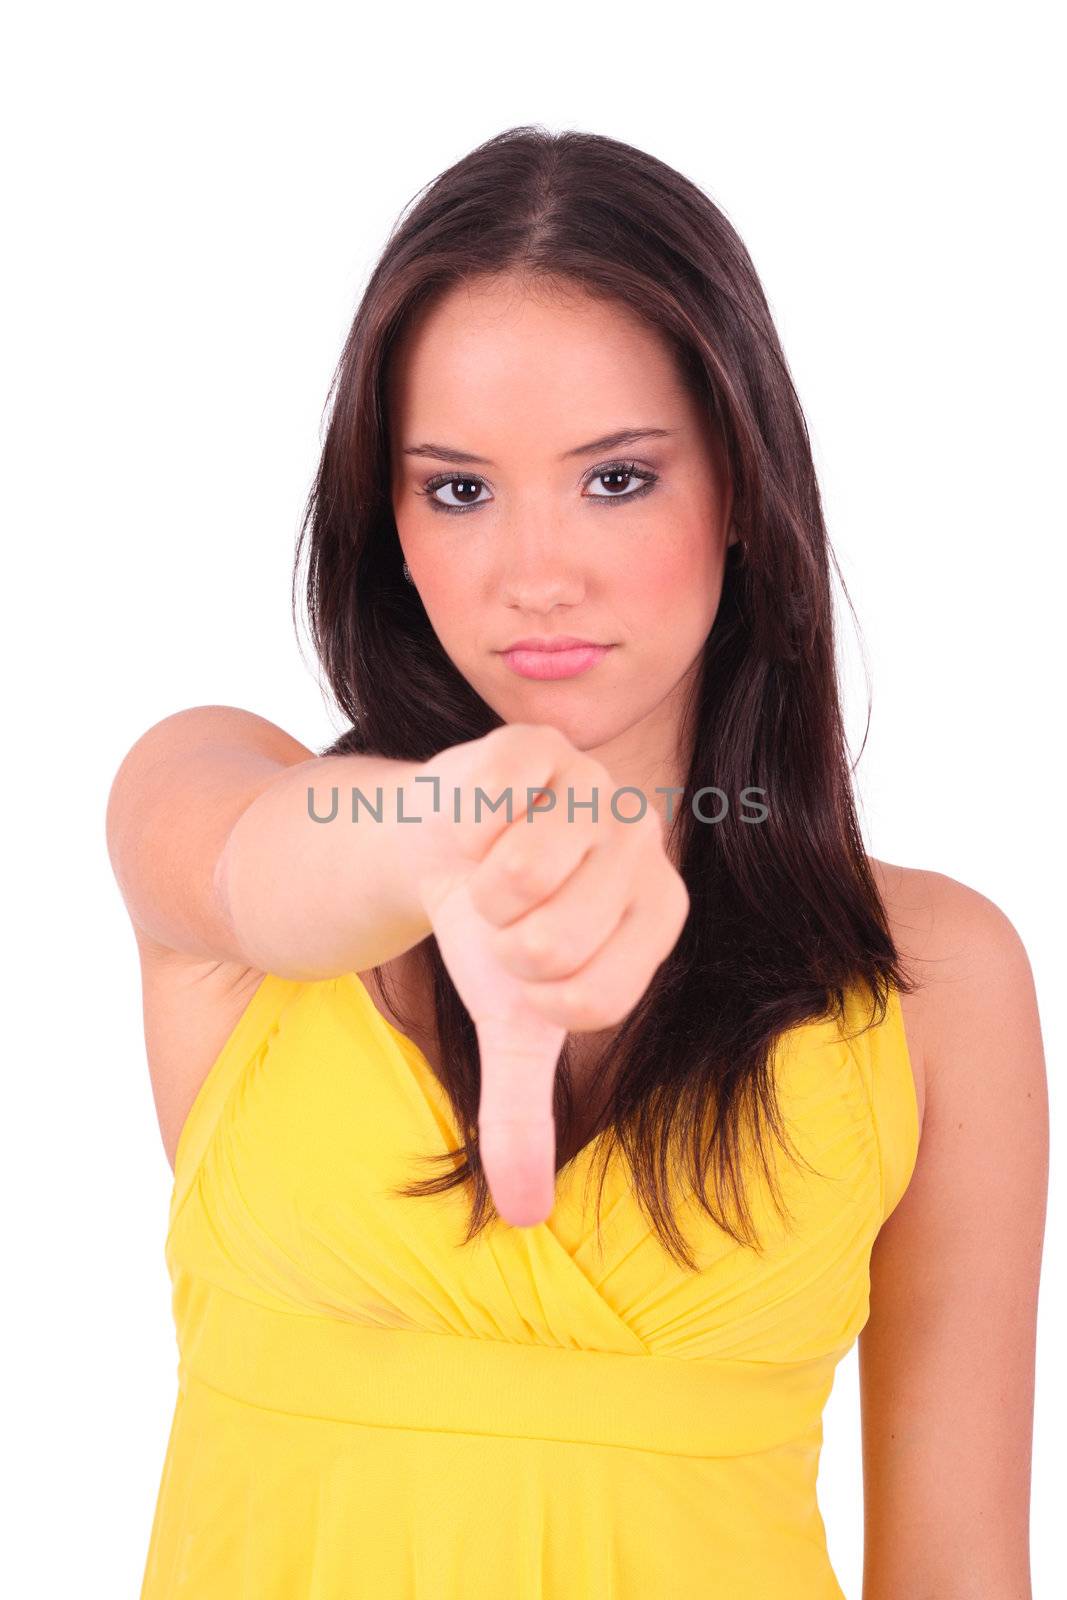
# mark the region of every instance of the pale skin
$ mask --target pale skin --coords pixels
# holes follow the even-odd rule
[[[617,308],[508,281],[456,289],[421,320],[396,356],[390,400],[394,513],[405,558],[434,630],[457,667],[507,723],[552,726],[617,785],[634,785],[667,815],[656,786],[682,785],[689,751],[680,709],[718,604],[733,501],[722,457],[657,337]],[[1024,1600],[1030,1593],[1028,1522],[1037,1300],[1047,1192],[1049,1107],[1037,1003],[1027,952],[1007,916],[982,894],[941,874],[872,861],[899,950],[921,987],[902,1001],[922,1136],[909,1189],[878,1235],[871,1259],[871,1314],[859,1340],[865,1496],[864,1600]],[[156,726],[126,758],[109,800],[109,845],[140,949],[149,1064],[165,1150],[172,1163],[181,1127],[203,1079],[269,964],[255,961],[223,917],[211,888],[222,845],[253,800],[317,759],[305,745],[263,719],[229,707],[199,707]],[[638,849],[618,831],[603,859],[648,937],[644,951],[601,929],[600,959],[613,943],[616,996],[636,1002],[674,937],[652,911],[672,870],[663,849]],[[517,677],[496,652],[519,636],[568,633],[616,646],[589,673],[549,683]],[[387,964],[411,1010],[407,1030],[435,1064],[432,1013],[400,931]],[[557,968],[574,973],[589,896],[554,897],[567,912],[549,942]],[[477,485],[477,507],[452,515],[432,509],[425,483],[440,474]],[[624,502],[641,479],[596,479],[617,461],[657,474],[656,486],[627,504],[590,504],[612,484]],[[570,457],[566,452],[624,429],[662,428],[667,434]],[[503,937],[515,911],[486,892],[483,912],[512,963],[523,958]],[[132,819],[152,811],[170,855],[139,849]],[[579,1025],[583,1062],[591,1069],[613,1026]],[[547,998],[559,975],[535,964],[523,970]],[[379,1010],[397,1024],[367,962],[361,974]],[[164,810],[153,776],[170,757],[174,776]],[[434,492],[447,504],[470,504],[447,485]],[[422,446],[447,447],[445,455],[408,453]]]

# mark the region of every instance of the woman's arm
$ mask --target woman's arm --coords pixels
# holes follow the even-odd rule
[[[989,899],[945,876],[908,874],[920,882],[923,916],[909,919],[909,966],[924,986],[908,1007],[918,1020],[925,1066],[926,1105],[919,1154],[909,1187],[877,1237],[871,1260],[871,1312],[859,1342],[864,1467],[865,1541],[863,1600],[937,1595],[937,1600],[1030,1600],[1029,1519],[1037,1303],[1046,1209],[1049,1140],[1047,1088],[1037,1002],[1028,956],[1012,923]]]
[[[168,950],[288,977],[312,980],[364,969],[409,949],[432,930],[415,889],[414,871],[423,824],[397,822],[396,789],[404,790],[403,817],[428,816],[433,798],[412,781],[419,764],[363,755],[317,757],[272,722],[238,708],[206,705],[179,712],[150,727],[126,755],[113,780],[107,807],[107,839],[111,863],[138,936]],[[363,806],[352,823],[351,790],[358,787],[373,806],[381,786],[383,819],[378,824]],[[329,816],[333,786],[339,790],[336,819],[322,823],[309,816],[308,789],[313,787],[315,816]]]

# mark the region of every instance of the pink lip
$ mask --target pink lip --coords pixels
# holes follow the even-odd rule
[[[514,641],[506,650],[542,650],[553,651],[592,647],[601,647],[598,642],[573,636],[529,636]]]
[[[528,649],[514,647],[502,653],[504,661],[517,673],[527,678],[542,680],[567,678],[587,670],[602,658],[613,646],[584,644],[571,648],[553,642],[553,646]]]

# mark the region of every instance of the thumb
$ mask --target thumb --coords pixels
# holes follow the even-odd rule
[[[553,1103],[554,1081],[566,1031],[530,1009],[512,1006],[507,1018],[474,1018],[481,1060],[481,1083],[478,1124],[480,1158],[493,1201],[501,1217],[513,1226],[534,1226],[546,1220],[554,1208],[556,1143]]]

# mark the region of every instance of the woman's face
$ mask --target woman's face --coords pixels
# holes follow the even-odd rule
[[[625,308],[589,297],[576,286],[529,285],[509,277],[455,287],[422,314],[394,354],[389,383],[393,508],[403,554],[435,634],[454,665],[505,722],[552,723],[578,748],[600,754],[612,771],[646,764],[675,770],[681,711],[719,604],[732,498],[723,453],[705,415],[684,388],[667,344]],[[563,635],[611,646],[594,665],[571,676],[546,680],[522,676],[502,654],[516,639]],[[643,436],[597,444],[625,431]]]

